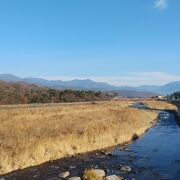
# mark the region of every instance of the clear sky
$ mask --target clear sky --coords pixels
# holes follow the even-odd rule
[[[44,77],[50,79],[59,79],[90,78],[99,81],[105,81],[117,85],[163,84],[170,81],[180,80],[180,0],[0,0],[0,73],[11,73],[23,77],[29,76],[38,77]]]

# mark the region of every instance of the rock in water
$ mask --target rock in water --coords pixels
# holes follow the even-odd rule
[[[123,166],[123,168],[122,166],[120,170],[126,172],[131,172],[132,170],[130,166]]]
[[[66,178],[70,175],[69,171],[65,171],[67,172],[63,172],[59,174],[59,177],[62,178]]]
[[[115,175],[110,175],[112,176],[108,176],[104,179],[107,180],[123,180],[124,178],[123,177],[119,177]]]

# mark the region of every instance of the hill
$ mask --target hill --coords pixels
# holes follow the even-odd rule
[[[48,103],[73,102],[94,101],[99,101],[108,100],[112,98],[109,94],[100,92],[90,91],[67,90],[58,90],[35,86],[37,85],[32,85],[24,83],[8,83],[0,81],[0,104],[18,104],[39,103]]]

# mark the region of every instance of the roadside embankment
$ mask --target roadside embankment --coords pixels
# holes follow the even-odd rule
[[[40,164],[45,162],[77,154],[117,145],[132,140],[134,136],[140,136],[153,125],[155,120],[157,117],[157,113],[152,111],[147,111],[129,108],[128,106],[133,102],[131,101],[120,101],[118,102],[114,102],[94,104],[79,105],[29,108],[3,109],[0,112],[0,174],[4,174],[19,169]],[[158,105],[154,102],[146,102],[154,108]],[[160,104],[161,108],[163,109],[163,104]],[[164,107],[168,106],[164,103]]]

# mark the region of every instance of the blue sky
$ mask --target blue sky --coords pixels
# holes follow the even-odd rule
[[[166,82],[180,80],[180,1],[178,0],[15,0],[0,0],[0,73],[11,73],[23,77],[29,76],[38,77],[42,77],[50,79],[70,79],[79,78],[81,79],[90,78],[97,81],[104,81],[116,85],[132,85],[134,86],[142,84],[165,84]]]

